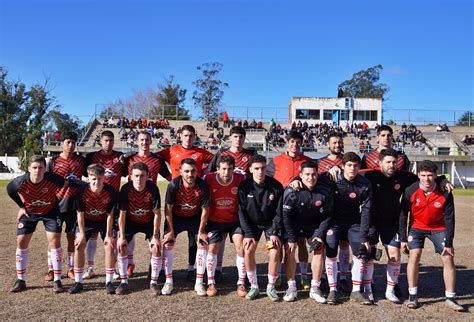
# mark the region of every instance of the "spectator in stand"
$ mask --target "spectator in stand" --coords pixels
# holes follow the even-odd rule
[[[263,129],[263,125],[262,121],[258,121],[257,125],[257,129]]]
[[[49,131],[45,131],[43,138],[43,145],[48,145],[50,144],[49,139],[50,141],[49,135]]]
[[[237,126],[242,127],[243,127],[243,124],[241,120],[239,119],[237,122]]]
[[[254,118],[250,124],[249,123],[249,128],[251,128],[255,129],[257,127],[257,123]]]
[[[213,122],[212,127],[213,129],[217,129],[219,128],[219,124],[218,119],[215,119]]]
[[[229,117],[227,112],[225,110],[222,114],[223,127],[226,128],[224,127],[228,127],[230,126],[229,121]]]
[[[147,128],[148,123],[147,120],[148,119],[143,118],[141,121],[141,128]]]
[[[59,146],[60,145],[61,133],[58,131],[56,131],[53,136],[55,142],[56,143],[54,144]]]
[[[206,125],[206,130],[208,131],[212,131],[212,121],[210,120],[209,119]]]
[[[115,119],[114,121],[113,116],[111,116],[108,121],[108,123],[109,127],[114,128],[115,128]]]
[[[244,120],[243,125],[243,126],[245,129],[249,128],[249,125],[247,120]]]
[[[224,138],[224,132],[223,128],[220,128],[218,131],[217,136],[216,136],[218,140],[223,140]]]
[[[133,119],[132,119],[129,124],[130,124],[130,128],[132,128],[132,129],[136,127],[137,125],[137,121]]]
[[[174,128],[172,126],[170,129],[170,135],[171,139],[176,139],[176,133]]]

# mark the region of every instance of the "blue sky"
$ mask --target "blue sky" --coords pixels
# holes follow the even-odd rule
[[[0,0],[0,63],[8,68],[11,77],[29,84],[40,83],[49,75],[54,88],[53,92],[65,112],[80,116],[93,114],[95,105],[110,102],[117,98],[131,96],[134,90],[154,85],[170,74],[188,91],[187,105],[192,106],[192,82],[200,75],[195,67],[205,62],[218,61],[225,65],[220,78],[231,85],[224,95],[224,103],[229,106],[285,107],[292,96],[337,96],[337,84],[351,77],[353,73],[377,64],[385,66],[381,80],[391,87],[385,106],[392,108],[406,108],[452,110],[473,109],[473,6],[470,0],[434,1],[403,0],[399,1],[297,1],[208,1],[150,1],[136,0],[132,1]],[[273,109],[264,109],[264,114],[273,113]],[[285,117],[280,109],[278,117]]]

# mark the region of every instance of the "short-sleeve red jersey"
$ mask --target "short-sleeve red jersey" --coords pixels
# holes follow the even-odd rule
[[[211,199],[209,218],[207,220],[220,223],[232,223],[239,222],[238,209],[238,187],[241,182],[245,180],[245,175],[238,173],[233,173],[233,179],[226,186],[220,183],[217,178],[218,174],[216,173],[211,173],[205,176],[205,180],[209,187]]]

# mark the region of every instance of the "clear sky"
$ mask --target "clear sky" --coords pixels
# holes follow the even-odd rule
[[[391,87],[385,106],[389,108],[450,109],[462,110],[473,109],[473,6],[471,0],[418,0],[278,1],[176,0],[172,1],[116,0],[105,1],[51,0],[0,0],[0,64],[6,66],[12,78],[19,79],[29,85],[43,82],[46,74],[52,80],[55,95],[65,112],[80,116],[93,114],[95,105],[132,95],[133,90],[155,85],[168,75],[174,75],[177,82],[188,90],[187,105],[192,106],[192,83],[199,75],[196,66],[206,62],[219,61],[225,66],[220,78],[230,84],[223,99],[226,106],[286,107],[292,96],[336,97],[338,83],[352,77],[353,73],[377,64],[385,66],[381,79]],[[265,109],[265,113],[272,113],[273,109]],[[192,110],[193,116],[197,116],[197,110]]]

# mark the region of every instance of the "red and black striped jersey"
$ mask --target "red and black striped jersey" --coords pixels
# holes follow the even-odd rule
[[[342,155],[338,155],[335,160],[332,160],[328,158],[329,155],[325,156],[325,157],[318,159],[318,174],[321,174],[327,172],[332,168],[336,166],[342,169],[343,165],[342,160]]]
[[[145,188],[141,191],[136,190],[133,186],[133,182],[129,182],[122,186],[120,193],[120,210],[126,211],[126,220],[134,223],[145,224],[153,224],[154,214],[153,210],[161,208],[160,192],[156,185],[150,181],[147,181]]]
[[[109,155],[104,154],[103,151],[99,151],[93,152],[87,154],[85,158],[86,167],[91,164],[98,164],[102,165],[105,169],[105,183],[111,185],[116,191],[120,190],[121,181],[121,177],[125,176],[124,165],[120,160],[122,153],[117,151],[114,151]],[[84,175],[87,176],[87,171],[85,171]]]
[[[27,173],[12,180],[7,187],[7,191],[10,197],[16,202],[19,207],[23,207],[30,213],[41,216],[50,213],[56,208],[57,211],[58,200],[56,195],[59,188],[63,187],[66,181],[61,177],[53,173],[46,172],[42,181],[35,184],[30,180],[30,174]]]
[[[197,177],[195,185],[187,189],[183,184],[181,176],[179,176],[171,181],[167,187],[166,198],[166,204],[173,205],[173,214],[180,217],[190,217],[202,214],[201,213],[201,209],[210,205],[210,198],[209,189],[204,180],[198,177]]]
[[[48,164],[48,171],[56,174],[66,179],[81,180],[84,173],[85,167],[85,161],[83,157],[74,153],[70,158],[66,159],[60,155],[54,156]],[[68,200],[73,198],[78,188],[69,186],[58,190],[57,195],[58,199],[60,200],[59,205],[61,212],[65,212],[70,211],[73,205],[72,201]]]
[[[245,148],[241,151],[237,153],[232,152],[229,148],[219,150],[209,164],[206,173],[214,172],[217,171],[218,161],[221,156],[228,155],[232,156],[235,160],[235,167],[234,172],[242,174],[250,177],[249,165],[250,159],[258,152],[254,149],[247,149]]]
[[[132,155],[127,161],[127,165],[129,180],[131,180],[131,169],[133,165],[139,162],[145,163],[149,169],[149,180],[156,184],[156,182],[159,174],[165,178],[169,178],[171,175],[163,158],[158,156],[154,154],[151,154],[147,156],[141,156],[138,154]]]
[[[378,161],[380,152],[376,149],[366,154],[364,154],[364,155],[361,162],[361,169],[367,169],[380,170],[380,167]],[[409,171],[409,168],[410,162],[407,156],[401,152],[397,151],[398,152],[397,165],[397,170],[402,170]]]
[[[86,221],[97,222],[105,222],[109,213],[113,213],[117,205],[117,193],[112,186],[105,184],[101,192],[97,194],[92,191],[89,184],[88,184],[78,189],[75,201],[76,209],[79,212],[84,212],[84,218]]]

